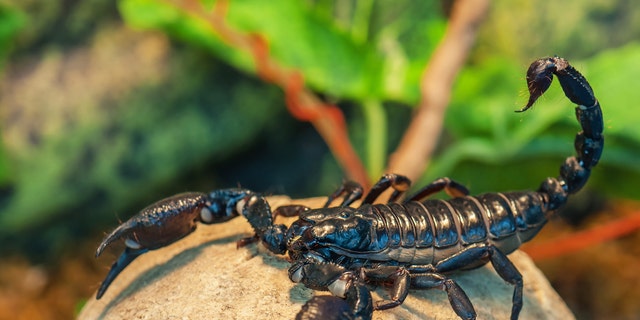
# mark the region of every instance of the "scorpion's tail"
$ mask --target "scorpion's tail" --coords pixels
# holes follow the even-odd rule
[[[557,76],[565,94],[570,100],[578,105],[575,110],[577,118],[583,130],[577,134],[575,141],[575,148],[578,155],[567,158],[561,168],[559,177],[546,179],[540,187],[539,191],[548,195],[548,210],[554,210],[563,205],[566,201],[568,195],[576,192],[584,186],[590,175],[591,170],[599,161],[604,146],[602,113],[599,103],[595,97],[592,88],[584,77],[563,58],[553,57],[536,60],[532,63],[527,73],[527,81],[530,94],[530,98],[527,105],[518,112],[524,111],[531,107],[534,103],[549,87],[553,78],[553,73]]]

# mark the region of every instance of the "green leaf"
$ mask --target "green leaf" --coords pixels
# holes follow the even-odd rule
[[[521,114],[513,113],[525,103],[527,98],[523,67],[508,63],[508,58],[484,61],[463,71],[459,78],[446,119],[446,129],[456,139],[435,158],[421,183],[426,183],[440,176],[448,176],[477,185],[473,192],[497,191],[518,188],[535,188],[545,176],[557,175],[558,169],[563,159],[574,154],[573,141],[580,128],[571,109],[573,105],[564,95],[557,80],[533,108]],[[640,44],[632,43],[620,48],[605,51],[587,61],[570,61],[588,79],[602,107],[605,125],[605,148],[599,165],[594,170],[589,186],[614,195],[640,199],[636,185],[628,182],[640,180],[640,130],[636,120],[640,118],[640,109],[632,107],[640,100],[640,91],[632,85],[640,72]]]
[[[11,49],[15,38],[18,33],[26,24],[26,18],[24,14],[18,10],[5,4],[0,3],[0,66],[2,61]]]
[[[6,185],[10,182],[12,177],[11,172],[11,168],[9,158],[9,156],[4,146],[0,140],[0,187],[2,187]]]
[[[632,43],[617,49],[603,52],[585,63],[584,73],[589,75],[589,80],[602,107],[605,119],[605,129],[607,134],[619,136],[640,143],[640,127],[637,122],[640,117],[640,109],[636,107],[637,101],[640,101],[640,90],[633,84],[637,82],[637,78],[640,73],[640,65],[637,61],[640,57],[640,43]]]
[[[380,107],[382,101],[394,100],[415,106],[420,97],[419,83],[427,61],[445,31],[446,23],[437,4],[429,2],[419,3],[405,0],[389,2],[336,2],[332,8],[328,2],[309,3],[295,0],[274,0],[267,3],[256,0],[239,1],[230,1],[224,18],[225,28],[242,37],[258,35],[268,42],[271,66],[285,72],[299,71],[303,76],[307,86],[330,97],[354,100],[363,108],[367,123],[367,132],[375,134],[367,138],[366,161],[369,165],[369,174],[376,177],[383,169],[386,153],[386,121]],[[170,2],[161,2],[150,0],[121,0],[119,7],[126,22],[135,27],[147,29],[158,29],[191,44],[207,48],[212,54],[239,69],[255,74],[254,57],[247,46],[237,47],[227,42],[222,35],[204,20],[175,6]]]
[[[370,20],[370,29],[377,27],[366,42],[361,42],[363,31],[359,31],[354,35],[340,28],[336,21],[327,19],[326,9],[322,6],[314,7],[300,1],[288,0],[275,0],[268,3],[256,0],[231,1],[224,22],[236,32],[244,34],[257,34],[265,38],[269,44],[270,56],[283,68],[300,71],[311,87],[328,95],[360,101],[392,99],[410,103],[417,102],[419,77],[431,52],[444,32],[444,20],[433,5],[424,5],[418,10],[406,10],[396,17],[381,16],[389,23],[377,25],[375,20]],[[138,28],[162,30],[190,43],[208,48],[212,53],[238,68],[255,73],[252,57],[245,49],[229,46],[205,21],[185,13],[170,3],[150,0],[121,0],[119,7],[126,22]],[[362,10],[374,10],[371,16],[378,17],[378,11],[386,10],[394,5],[386,3],[384,7]],[[356,30],[363,30],[361,15],[356,22],[360,25]]]

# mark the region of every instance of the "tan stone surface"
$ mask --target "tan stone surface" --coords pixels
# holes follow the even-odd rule
[[[202,225],[190,236],[170,246],[144,254],[137,259],[116,278],[101,300],[91,297],[79,315],[79,319],[293,319],[302,306],[315,293],[302,285],[293,283],[288,279],[287,270],[289,264],[284,257],[271,254],[260,245],[251,245],[236,250],[235,240],[251,235],[251,227],[242,217],[225,223],[211,226]],[[501,280],[490,265],[472,271],[457,273],[452,276],[465,291],[475,306],[479,319],[509,319],[513,287]],[[574,316],[526,254],[518,251],[508,256],[524,276],[524,306],[519,319],[573,319]],[[373,319],[458,319],[449,304],[446,294],[438,290],[412,290],[402,306],[390,310],[374,312]],[[269,200],[273,208],[287,202],[287,197],[273,197]],[[374,299],[389,296],[384,288],[378,288],[374,294]],[[321,205],[324,198],[305,199],[306,205]],[[115,260],[120,249],[105,253],[105,259]]]

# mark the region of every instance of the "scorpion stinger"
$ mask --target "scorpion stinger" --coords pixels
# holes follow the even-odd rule
[[[536,60],[528,70],[527,79],[531,97],[527,105],[519,111],[524,111],[531,107],[536,100],[549,86],[555,73],[558,78],[565,94],[572,102],[577,104],[576,116],[583,130],[577,134],[575,140],[575,146],[578,156],[567,158],[561,168],[560,177],[556,179],[550,178],[543,182],[540,191],[549,194],[552,209],[564,205],[567,195],[577,192],[584,186],[589,178],[591,169],[597,164],[601,156],[604,144],[603,129],[603,118],[601,109],[591,87],[585,78],[563,58],[553,57]]]
[[[462,288],[449,276],[450,272],[467,270],[491,263],[500,278],[514,286],[512,298],[511,319],[517,319],[523,306],[523,277],[507,256],[536,235],[556,211],[566,203],[567,197],[581,189],[586,183],[592,169],[599,161],[604,146],[602,110],[587,80],[563,58],[551,57],[534,61],[527,73],[527,82],[531,97],[522,111],[528,110],[550,86],[555,75],[558,79],[566,96],[577,105],[576,116],[583,130],[577,134],[574,145],[578,156],[568,157],[561,166],[559,177],[546,179],[536,191],[518,191],[470,196],[464,186],[446,177],[435,180],[401,203],[395,201],[411,185],[408,178],[394,174],[384,175],[372,188],[358,208],[347,206],[362,196],[362,187],[347,181],[331,196],[323,208],[313,209],[298,205],[281,207],[272,212],[265,198],[247,189],[225,189],[208,193],[186,193],[162,200],[146,208],[108,235],[97,250],[97,255],[116,240],[123,238],[128,248],[115,263],[98,291],[98,299],[120,272],[136,257],[148,251],[165,246],[187,235],[195,229],[196,223],[220,223],[240,215],[245,217],[255,232],[253,236],[240,241],[239,245],[259,241],[273,253],[290,255],[289,279],[312,289],[332,292],[332,297],[315,297],[308,301],[297,315],[297,319],[371,319],[375,310],[384,310],[401,305],[411,289],[440,289],[447,295],[452,308],[461,319],[475,319],[477,315],[471,301]],[[369,285],[389,286],[389,298],[373,301]],[[299,216],[289,227],[273,223],[276,215]],[[378,197],[389,188],[395,189],[391,201],[385,204],[374,204]],[[424,199],[443,190],[453,197],[448,200]],[[334,199],[344,195],[342,205],[329,208]]]
[[[300,234],[288,247],[290,255],[324,270],[321,274],[334,274],[333,281],[338,282],[338,273],[328,272],[334,268],[324,267],[327,261],[340,261],[345,270],[354,270],[359,275],[349,283],[391,284],[391,299],[374,302],[374,309],[381,310],[401,305],[410,289],[425,289],[438,288],[446,292],[456,314],[463,319],[476,319],[476,314],[472,304],[464,292],[447,274],[453,271],[470,269],[490,262],[500,277],[514,286],[511,319],[517,319],[523,305],[523,278],[507,255],[535,236],[554,212],[565,203],[568,195],[579,191],[588,179],[590,171],[598,162],[603,148],[603,121],[600,107],[587,80],[564,59],[553,57],[535,61],[528,70],[527,81],[531,96],[527,105],[521,111],[527,110],[550,86],[553,76],[557,76],[566,96],[577,105],[576,114],[582,128],[575,141],[578,157],[569,157],[561,167],[559,177],[545,180],[537,192],[526,191],[503,193],[490,193],[477,196],[466,196],[468,192],[463,186],[447,178],[441,178],[428,185],[402,204],[372,205],[368,201],[355,211],[340,210],[334,213],[324,209],[311,210],[300,215],[300,221],[313,226],[295,229],[295,233]],[[327,308],[321,308],[315,300],[301,311],[299,317],[320,319]],[[291,279],[313,289],[332,290],[329,285],[319,288],[314,274],[308,275],[303,274]],[[357,309],[360,301],[351,301],[352,312],[348,317],[371,319],[370,309]],[[442,190],[455,197],[449,201],[421,199]],[[388,188],[391,179],[382,178],[380,189]]]

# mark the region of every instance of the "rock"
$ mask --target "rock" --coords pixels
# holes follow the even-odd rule
[[[251,245],[236,249],[236,241],[251,234],[251,228],[244,219],[238,218],[226,223],[208,226],[202,225],[191,235],[167,247],[146,253],[133,262],[116,278],[101,300],[91,297],[79,315],[79,319],[293,319],[304,303],[315,294],[327,294],[323,292],[315,292],[289,280],[287,273],[289,264],[284,257],[271,254],[261,245]],[[513,287],[501,279],[490,265],[470,271],[457,273],[451,276],[464,290],[472,301],[480,319],[509,319]],[[519,319],[574,319],[572,313],[526,254],[517,250],[509,256],[524,277],[524,306]],[[392,309],[374,312],[374,319],[457,319],[444,292],[437,290],[412,290],[403,305]],[[324,202],[325,197],[295,201],[310,206],[319,206]],[[287,197],[272,197],[268,200],[273,208],[289,202]],[[374,294],[374,300],[389,296],[385,288],[379,287]]]

